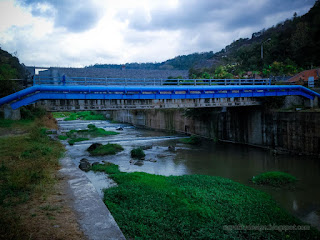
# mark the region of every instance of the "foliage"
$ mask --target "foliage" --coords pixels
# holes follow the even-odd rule
[[[75,138],[79,136],[85,136],[89,134],[92,137],[100,137],[112,135],[116,135],[120,133],[112,131],[107,131],[102,128],[98,128],[94,125],[93,124],[89,124],[88,127],[88,129],[80,130],[71,130],[65,134],[70,138]]]
[[[116,165],[112,163],[106,162],[104,164],[100,164],[94,165],[91,167],[91,170],[96,171],[105,172],[107,174],[113,174],[120,173],[120,171],[117,165]]]
[[[293,176],[287,173],[277,171],[273,171],[271,172],[266,172],[252,178],[252,182],[256,184],[268,185],[276,187],[281,187],[281,186],[295,183],[297,181],[296,177]]]
[[[59,135],[58,138],[60,140],[67,140],[68,138],[68,136],[64,135]]]
[[[52,114],[54,118],[64,118],[69,116],[73,113],[71,112],[53,112]]]
[[[79,119],[80,120],[106,120],[106,118],[103,114],[99,114],[93,111],[85,111],[81,112],[71,113],[68,117],[63,120],[68,121],[70,121]]]
[[[180,142],[187,144],[195,145],[199,145],[201,142],[201,138],[196,136],[192,136],[188,138],[184,138],[180,139]]]
[[[96,156],[109,155],[113,155],[119,152],[124,150],[122,146],[118,144],[114,144],[108,143],[109,144],[99,146],[95,149],[91,151],[89,151],[91,155]]]
[[[35,107],[31,105],[27,106],[25,106],[20,108],[21,118],[24,119],[34,120],[35,118],[39,118],[43,117],[47,113],[45,109],[37,107]]]
[[[135,158],[140,159],[144,157],[145,157],[145,153],[144,153],[143,149],[139,148],[136,148],[132,149],[130,153],[132,158]]]
[[[104,201],[127,239],[288,239],[312,239],[319,238],[319,232],[313,228],[309,231],[234,231],[223,229],[227,225],[265,225],[304,225],[302,222],[281,209],[269,195],[265,193],[224,178],[203,175],[165,176],[156,175],[139,172],[127,173],[119,172],[112,163],[107,166],[100,166],[94,167],[108,173],[111,178],[117,183],[117,187],[109,188],[104,191]]]
[[[0,91],[0,98],[6,96],[15,92],[21,89],[19,82],[10,80],[11,79],[24,79],[26,76],[25,72],[24,67],[20,64],[18,59],[0,48],[0,82],[1,86]]]

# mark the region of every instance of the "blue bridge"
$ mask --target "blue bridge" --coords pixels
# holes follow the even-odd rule
[[[99,110],[122,109],[142,109],[165,108],[183,108],[206,107],[241,106],[260,105],[259,98],[263,97],[296,95],[301,96],[312,101],[318,98],[320,94],[313,91],[305,87],[297,85],[271,85],[269,79],[210,79],[206,80],[200,79],[172,79],[168,80],[154,79],[136,79],[74,78],[72,79],[64,77],[60,79],[34,79],[34,85],[30,87],[0,99],[0,106],[9,103],[12,109],[17,109],[24,106],[38,102],[51,111],[60,111],[94,109]]]

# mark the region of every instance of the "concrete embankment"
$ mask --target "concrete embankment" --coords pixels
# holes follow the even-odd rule
[[[278,152],[289,152],[295,154],[320,155],[320,112],[312,112],[298,111],[294,112],[282,111],[269,111],[265,110],[261,107],[240,107],[236,108],[220,109],[222,108],[208,109],[184,110],[135,110],[109,111],[110,117],[117,121],[130,123],[139,126],[161,130],[181,132],[189,134],[194,134],[216,140],[227,141],[235,143],[247,144],[274,149]]]

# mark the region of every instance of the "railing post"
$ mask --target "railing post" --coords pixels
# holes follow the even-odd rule
[[[194,79],[194,86],[196,86],[196,79]]]
[[[178,87],[180,84],[180,79],[176,79],[178,80]]]
[[[209,79],[209,86],[211,86],[211,83],[212,79]]]
[[[255,79],[253,79],[253,85],[255,85]]]
[[[160,85],[162,85],[162,79],[160,79]]]
[[[225,81],[225,85],[226,87],[227,83],[226,79],[224,79]]]
[[[105,85],[108,85],[107,80],[107,76],[105,79]]]
[[[87,78],[85,76],[85,87],[87,84]]]
[[[241,85],[241,78],[239,78],[239,85]]]
[[[33,77],[33,85],[35,85],[35,74]]]
[[[127,79],[125,77],[125,86],[127,86]]]
[[[145,77],[144,79],[144,86],[146,86]]]

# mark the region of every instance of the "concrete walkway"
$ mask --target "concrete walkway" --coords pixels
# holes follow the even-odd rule
[[[92,184],[88,179],[84,173],[75,165],[69,157],[65,157],[60,160],[62,168],[60,172],[63,176],[67,178],[69,184],[70,190],[69,194],[73,197],[74,201],[74,206],[73,206],[78,217],[78,221],[86,237],[90,240],[124,239],[125,238],[110,212],[104,204],[96,190]]]

